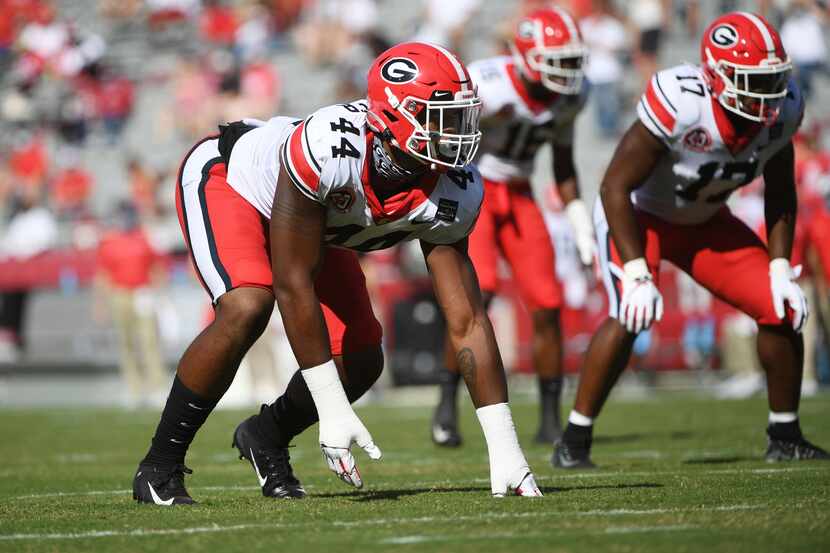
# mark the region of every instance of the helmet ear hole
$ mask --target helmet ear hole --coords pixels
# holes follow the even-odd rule
[[[396,122],[398,121],[398,117],[388,110],[384,109],[383,114],[392,122]]]

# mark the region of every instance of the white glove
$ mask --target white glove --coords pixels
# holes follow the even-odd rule
[[[791,267],[789,261],[784,258],[777,258],[770,261],[769,267],[770,283],[774,308],[777,316],[784,322],[786,315],[786,304],[793,310],[792,325],[794,330],[800,334],[809,315],[809,309],[807,300],[796,280],[801,275],[801,266]]]
[[[509,491],[513,491],[516,495],[527,497],[538,497],[542,496],[524,455],[520,447],[508,403],[500,403],[477,408],[476,413],[483,430],[487,445],[490,464],[491,492],[494,497],[504,497]]]
[[[347,398],[334,363],[331,359],[325,364],[301,371],[314,401],[319,416],[319,441],[322,453],[330,469],[343,481],[357,488],[362,488],[363,482],[350,449],[352,442],[363,448],[371,459],[380,459],[382,455],[381,450],[375,445],[369,432],[353,410]]]
[[[593,264],[597,248],[593,227],[589,214],[584,202],[580,199],[574,199],[565,206],[565,213],[574,231],[574,236],[576,245],[582,264],[589,267]]]
[[[623,282],[623,291],[618,314],[618,318],[628,331],[636,334],[649,328],[654,322],[662,320],[663,310],[663,299],[654,282],[644,258],[637,258],[624,264],[623,269],[609,262],[609,267],[612,273]]]

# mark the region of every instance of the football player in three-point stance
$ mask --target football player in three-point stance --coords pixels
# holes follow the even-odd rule
[[[467,252],[467,237],[477,218],[483,194],[479,172],[467,166],[478,148],[480,100],[466,68],[446,49],[421,43],[404,43],[379,55],[368,72],[368,99],[322,108],[302,121],[280,116],[265,122],[244,120],[222,127],[220,135],[203,139],[185,158],[178,178],[177,203],[181,224],[198,273],[215,306],[216,318],[186,350],[149,451],[140,464],[133,481],[135,500],[165,505],[193,503],[184,485],[184,456],[195,434],[231,382],[242,357],[267,324],[276,299],[299,368],[283,396],[237,426],[232,443],[251,464],[265,497],[298,498],[306,495],[289,462],[288,445],[294,437],[319,420],[319,442],[327,464],[343,481],[360,488],[362,481],[350,449],[355,442],[376,460],[382,453],[350,405],[372,385],[382,371],[381,329],[373,313],[355,252],[387,248],[403,240],[419,239],[449,330],[451,342],[472,397],[488,444],[492,494],[541,495],[520,447],[510,413],[502,361]]]
[[[580,197],[573,152],[574,123],[587,98],[587,82],[583,78],[582,64],[587,53],[575,21],[564,9],[552,8],[533,11],[518,23],[511,45],[514,56],[487,59],[470,64],[470,73],[481,95],[484,133],[481,156],[477,164],[484,180],[485,196],[479,221],[470,237],[470,252],[487,306],[497,290],[499,253],[507,260],[533,322],[533,362],[537,373],[541,404],[540,422],[536,437],[537,442],[552,444],[561,434],[559,415],[563,360],[560,315],[562,288],[556,276],[554,253],[542,214],[533,197],[529,181],[539,146],[549,142],[553,150],[553,174],[571,224],[582,262],[587,266],[593,263],[595,241],[589,214]],[[432,421],[432,439],[439,445],[455,446],[461,442],[456,423],[456,394],[459,378],[451,355],[447,355],[449,369],[442,374],[441,399]]]
[[[656,73],[638,105],[638,119],[623,137],[606,172],[594,212],[601,269],[609,299],[610,315],[594,336],[588,350],[573,411],[552,459],[553,465],[568,468],[593,466],[590,459],[592,425],[616,380],[626,365],[637,334],[662,317],[663,303],[658,287],[658,269],[661,258],[673,263],[716,296],[753,317],[758,325],[757,351],[767,377],[769,410],[767,461],[826,458],[829,454],[805,440],[799,427],[798,412],[804,348],[800,332],[809,313],[805,297],[795,280],[799,272],[789,264],[797,211],[792,138],[803,118],[803,99],[791,75],[791,64],[776,30],[760,16],[737,11],[717,18],[705,31],[701,47],[702,65],[682,65]],[[764,175],[767,246],[725,206],[732,192],[760,175]]]

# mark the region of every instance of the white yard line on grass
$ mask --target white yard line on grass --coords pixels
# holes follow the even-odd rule
[[[316,521],[293,523],[243,524],[224,526],[215,524],[210,526],[169,529],[99,530],[69,533],[32,533],[0,534],[0,541],[53,540],[69,540],[114,537],[139,537],[163,535],[182,535],[269,528],[298,528],[312,526],[319,529],[324,523]],[[765,505],[726,505],[728,506],[710,507],[635,510],[631,509],[597,510],[576,512],[550,511],[539,511],[515,513],[487,512],[471,515],[453,516],[453,522],[464,521],[472,522],[505,519],[542,518],[554,516],[646,516],[658,514],[729,511],[762,509]],[[431,517],[384,518],[350,521],[332,521],[326,524],[335,527],[381,526],[445,522],[447,517]],[[670,528],[672,527],[641,527],[649,531],[653,528]],[[621,527],[634,531],[634,527]]]
[[[663,526],[646,526],[610,527],[605,529],[603,533],[610,534],[619,534],[642,533],[677,531],[695,529],[699,527],[691,525],[667,525]]]

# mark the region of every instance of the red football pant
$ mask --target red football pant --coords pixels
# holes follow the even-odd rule
[[[769,257],[765,244],[749,227],[724,207],[706,222],[696,225],[673,224],[635,208],[648,266],[655,280],[659,285],[659,264],[662,259],[668,260],[717,297],[750,316],[763,325],[777,325],[783,323],[774,312],[769,277]],[[594,222],[597,236],[601,269],[609,299],[609,315],[616,318],[622,292],[621,282],[610,272],[609,261],[621,268],[623,263],[611,238],[601,201],[597,200],[594,212]]]
[[[481,289],[486,292],[495,293],[498,286],[498,262],[500,253],[509,265],[526,307],[531,311],[549,308],[559,308],[562,303],[562,289],[555,272],[555,256],[550,238],[542,215],[532,196],[529,185],[518,186],[484,179],[485,192],[479,218],[469,240],[469,254],[476,271]]]
[[[199,278],[215,304],[223,294],[236,287],[251,286],[271,290],[273,282],[271,265],[268,220],[227,184],[225,165],[219,156],[215,136],[200,142],[185,158],[177,180],[176,203],[179,220]],[[327,247],[322,266],[315,282],[315,289],[323,311],[329,334],[332,355],[339,355],[346,351],[356,351],[381,344],[382,330],[372,310],[364,276],[355,252]]]

